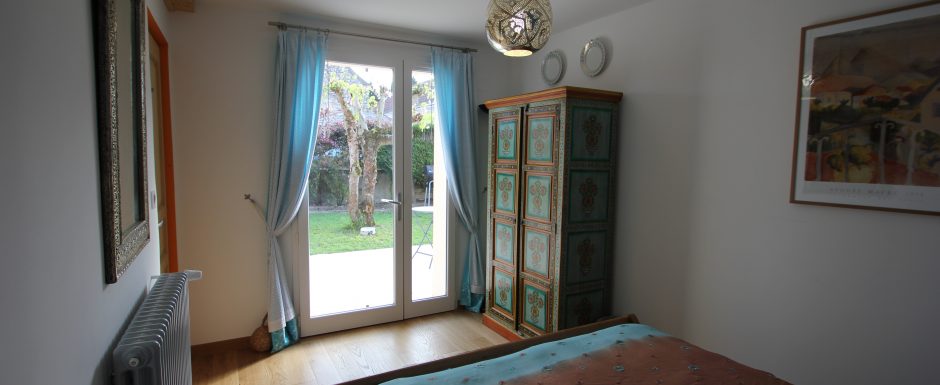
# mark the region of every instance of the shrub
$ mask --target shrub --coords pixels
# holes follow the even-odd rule
[[[423,189],[430,180],[426,173],[426,166],[433,165],[434,157],[434,145],[433,138],[426,134],[432,131],[433,127],[420,128],[417,124],[413,127],[413,145],[412,154],[413,158],[412,169],[412,174],[414,185]],[[391,146],[384,146],[379,151],[377,161],[380,172],[391,173],[393,164],[391,150]]]

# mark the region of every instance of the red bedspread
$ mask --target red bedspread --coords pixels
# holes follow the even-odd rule
[[[625,385],[632,384],[730,384],[739,385],[789,384],[769,373],[746,366],[718,354],[710,352],[673,337],[647,337],[641,340],[628,341],[586,354],[576,358],[564,361],[538,373],[499,382],[504,385],[576,384],[580,385],[611,384]]]
[[[620,323],[622,318],[518,342],[485,349],[357,380],[350,383],[360,385],[381,383],[387,385],[539,385],[562,384],[569,385],[634,384],[657,385],[701,385],[705,384],[754,385],[788,384],[769,373],[743,365],[723,356],[703,349],[643,324]]]

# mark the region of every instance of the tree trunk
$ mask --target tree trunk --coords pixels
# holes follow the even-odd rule
[[[347,205],[347,210],[350,219],[354,224],[360,222],[360,213],[358,205],[359,199],[359,188],[360,168],[358,160],[360,153],[358,144],[354,144],[353,140],[349,140],[349,152],[348,156],[349,160],[348,190]],[[354,131],[347,128],[347,138],[353,138],[349,131]]]
[[[363,179],[364,183],[360,207],[365,223],[369,226],[375,226],[374,215],[374,194],[377,181],[377,157],[379,149],[384,145],[391,143],[391,126],[380,120],[376,122],[366,122],[361,140],[363,155]],[[378,116],[382,115],[385,109],[385,105],[389,95],[389,90],[381,86],[376,97]],[[365,123],[365,118],[360,113],[361,121]]]
[[[337,96],[337,100],[344,114],[345,129],[348,145],[348,159],[349,163],[348,190],[347,210],[349,217],[353,224],[360,223],[359,192],[359,180],[361,173],[361,168],[359,163],[360,151],[360,141],[358,125],[356,117],[350,109],[346,100],[346,93],[341,86],[331,85],[330,91]]]
[[[380,148],[391,143],[391,127],[377,124],[368,131],[362,136],[363,158],[363,179],[365,184],[363,187],[361,209],[364,223],[368,226],[374,226],[374,195],[377,182],[377,156]]]
[[[375,226],[374,213],[374,193],[377,180],[377,158],[379,147],[391,143],[391,125],[381,121],[386,101],[389,95],[389,90],[381,87],[376,96],[376,106],[380,121],[371,123],[366,121],[363,110],[368,101],[357,97],[358,93],[347,90],[339,83],[330,84],[330,89],[337,97],[339,105],[343,111],[349,151],[350,175],[349,173],[347,210],[353,223],[361,223],[367,226]],[[361,196],[359,193],[360,177],[364,178],[365,183]]]

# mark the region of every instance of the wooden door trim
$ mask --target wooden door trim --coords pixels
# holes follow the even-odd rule
[[[167,229],[167,245],[169,249],[169,272],[179,272],[179,266],[177,248],[175,192],[175,184],[173,160],[173,148],[172,133],[168,59],[168,43],[166,38],[149,9],[147,10],[148,30],[158,45],[160,60],[160,73],[162,128],[164,148],[164,154],[163,158],[164,164],[167,213],[166,223]]]

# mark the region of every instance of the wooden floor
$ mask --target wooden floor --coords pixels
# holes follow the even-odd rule
[[[258,353],[249,350],[245,342],[202,345],[193,348],[193,385],[269,384],[298,385],[333,384],[506,342],[505,339],[482,325],[480,315],[462,310],[449,312],[381,325],[305,338],[299,343],[276,354]]]

